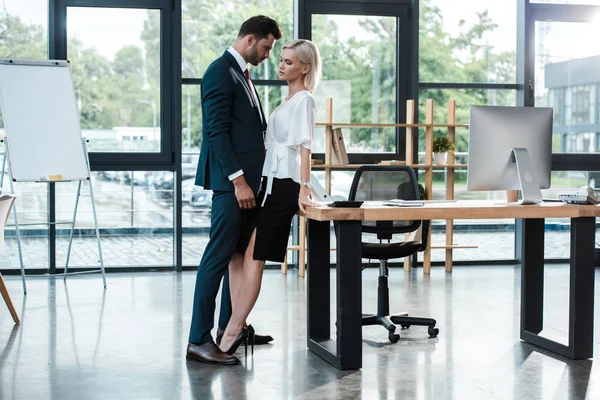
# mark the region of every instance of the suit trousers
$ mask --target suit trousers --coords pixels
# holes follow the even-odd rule
[[[228,265],[236,249],[241,232],[245,224],[251,223],[252,212],[240,209],[234,192],[214,191],[212,199],[210,238],[203,255],[197,272],[189,339],[189,343],[202,344],[212,340],[211,331],[214,326],[214,318],[217,294],[222,280],[227,271]],[[230,312],[229,292],[226,297],[229,301],[229,310],[221,310]],[[228,282],[224,282],[224,286],[228,286]],[[225,294],[221,300],[225,302]]]

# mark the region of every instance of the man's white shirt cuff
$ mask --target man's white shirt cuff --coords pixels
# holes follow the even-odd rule
[[[228,176],[228,178],[231,182],[232,181],[238,177],[244,175],[243,170],[240,170]]]

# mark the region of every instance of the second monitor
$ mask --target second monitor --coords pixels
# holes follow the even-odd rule
[[[486,191],[495,190],[521,190],[521,204],[533,204],[542,202],[541,189],[550,188],[551,170],[553,110],[549,108],[486,106],[471,106],[470,111],[467,188],[471,191],[476,190]]]

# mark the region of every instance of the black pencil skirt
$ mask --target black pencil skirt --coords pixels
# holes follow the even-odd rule
[[[263,177],[261,188],[257,200],[258,209],[254,219],[254,223],[249,225],[242,234],[239,244],[243,249],[247,248],[252,233],[256,228],[256,236],[253,257],[256,260],[283,262],[286,254],[292,219],[298,211],[298,201],[300,185],[291,179],[273,179],[272,193],[268,195],[264,206],[260,207],[264,199],[266,187],[266,177]],[[238,252],[243,253],[242,248],[238,247]]]

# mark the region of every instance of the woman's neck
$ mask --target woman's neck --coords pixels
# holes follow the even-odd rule
[[[288,94],[289,92],[288,98],[299,92],[307,89],[304,85],[301,79],[299,79],[293,82],[288,82]]]

